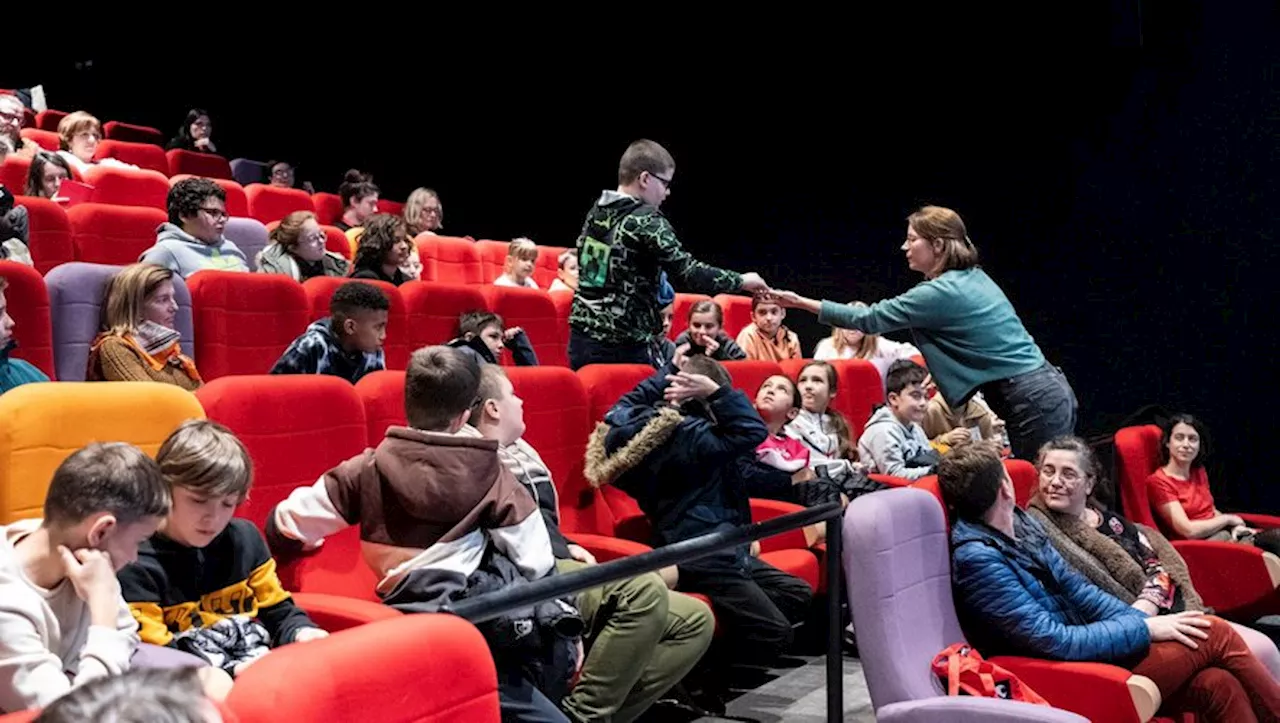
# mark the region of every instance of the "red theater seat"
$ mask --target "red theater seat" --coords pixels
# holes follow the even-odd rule
[[[387,199],[380,198],[377,204],[377,209],[379,213],[386,213],[394,215],[403,215],[404,203]]]
[[[283,275],[206,270],[198,272],[186,280],[191,293],[195,332],[195,361],[205,381],[233,374],[266,374],[293,340],[304,331],[310,320],[310,307],[302,285]]]
[[[567,341],[569,334],[569,317],[571,313],[573,300],[575,292],[563,290],[548,293],[556,310],[558,324]]]
[[[85,182],[94,187],[90,198],[94,203],[144,207],[166,210],[170,182],[168,176],[152,170],[122,168],[110,166],[96,165],[87,169],[84,176]]]
[[[559,262],[559,256],[569,249],[563,247],[545,246],[539,245],[538,250],[538,257],[533,274],[534,280],[542,290],[549,290],[554,281],[558,278]]]
[[[558,321],[555,305],[547,293],[539,290],[489,285],[481,287],[489,309],[501,316],[506,327],[520,327],[525,331],[542,366],[568,366],[566,333]],[[511,353],[503,353],[501,362],[507,366],[515,365]]]
[[[372,373],[361,378],[355,385],[355,389],[363,404],[367,427],[367,438],[372,447],[380,443],[389,427],[407,425],[404,401],[405,373],[403,370],[386,370]]]
[[[850,424],[851,434],[855,442],[861,435],[874,407],[884,403],[884,382],[873,365],[864,359],[828,360],[836,370],[838,379],[836,396],[832,401],[831,406],[842,413]],[[799,374],[812,359],[791,359],[778,363],[784,373],[793,380],[798,379]]]
[[[224,190],[226,194],[225,207],[228,215],[234,217],[249,217],[247,198],[243,186],[233,180],[221,177],[203,176],[213,181]],[[173,176],[169,179],[170,187],[180,181],[189,178],[201,176],[201,174],[180,173]]]
[[[487,305],[479,287],[416,281],[410,281],[398,288],[405,302],[408,318],[408,348],[413,350],[426,346],[444,344],[457,336],[459,316],[467,312],[486,309]]]
[[[741,330],[752,323],[751,297],[726,294],[720,294],[713,298],[721,307],[725,315],[724,330],[731,337],[736,338]]]
[[[358,281],[378,287],[388,297],[391,307],[388,314],[387,335],[384,344],[384,352],[388,369],[402,369],[406,367],[410,350],[407,340],[408,319],[404,300],[395,286],[383,281],[362,279]],[[308,298],[311,320],[315,321],[330,316],[330,299],[338,287],[352,280],[344,277],[314,277],[304,282],[303,286]]]
[[[56,132],[58,125],[61,121],[69,113],[57,110],[48,109],[47,110],[36,113],[36,120],[35,127],[42,130],[52,131]]]
[[[156,171],[167,177],[170,171],[167,158],[164,150],[160,145],[148,143],[139,143],[111,140],[100,141],[94,156],[94,161],[100,161],[107,158],[112,158],[122,162],[132,164],[140,168]]]
[[[324,192],[319,192],[311,195],[311,199],[313,203],[318,222],[323,225],[332,225],[341,219],[343,208],[340,195]]]
[[[26,196],[17,196],[15,200],[17,205],[27,207],[29,220],[29,245],[36,270],[42,274],[63,263],[68,263],[75,260],[75,249],[72,239],[72,230],[67,213],[61,206],[45,198]]]
[[[420,614],[403,616],[349,630],[318,641],[281,647],[262,658],[239,677],[226,702],[243,723],[275,723],[283,718],[295,721],[360,721],[364,723],[497,723],[501,718],[494,661],[484,638],[469,622],[449,614]]]
[[[485,283],[490,283],[497,279],[504,271],[509,242],[489,240],[482,240],[474,244],[481,258],[482,270],[482,278]]]
[[[781,367],[776,363],[767,361],[749,360],[722,362],[722,364],[731,376],[734,387],[743,391],[749,399],[754,400],[755,396],[763,382],[771,376],[783,374]]]
[[[9,314],[15,322],[14,336],[19,343],[12,353],[14,358],[26,360],[46,374],[51,379],[56,379],[54,368],[50,303],[48,293],[43,278],[37,270],[20,263],[6,260],[0,262],[0,276],[7,280],[8,286],[4,293]]]
[[[51,130],[45,130],[34,128],[25,127],[20,130],[20,137],[34,142],[46,151],[57,152],[61,147],[61,143],[60,136],[55,132]]]
[[[486,283],[480,254],[474,242],[463,238],[421,234],[413,240],[419,252],[423,267],[421,280],[457,284],[482,284]]]
[[[165,145],[165,137],[161,131],[153,127],[133,124],[116,121],[108,121],[103,126],[103,131],[106,139],[135,143],[140,143],[161,146]]]
[[[245,189],[250,216],[264,223],[278,221],[294,211],[315,211],[311,198],[305,191],[299,189],[283,188],[251,182]]]
[[[30,166],[30,160],[13,155],[8,155],[0,165],[0,185],[4,185],[12,194],[21,195],[25,192]]]
[[[690,310],[695,303],[706,300],[711,300],[710,296],[699,294],[676,293],[673,305],[673,315],[672,326],[668,335],[669,339],[673,340],[688,328],[688,319]]]
[[[187,174],[215,179],[222,179],[233,180],[233,175],[228,160],[220,155],[196,152],[179,149],[174,149],[166,151],[166,156],[171,173],[178,174]]]
[[[95,203],[84,203],[71,208],[67,213],[71,229],[76,261],[113,265],[125,265],[137,262],[140,255],[155,245],[157,228],[168,219],[167,214],[159,209],[136,206],[123,206]]]

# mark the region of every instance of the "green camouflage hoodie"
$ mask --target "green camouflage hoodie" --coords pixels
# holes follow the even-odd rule
[[[701,263],[683,249],[670,224],[658,209],[628,195],[606,189],[588,215],[576,244],[580,268],[579,284],[569,319],[572,329],[598,342],[608,344],[648,343],[661,332],[662,325],[658,294],[661,271],[666,272],[672,285],[684,292],[714,294],[739,290],[742,282],[740,274]]]

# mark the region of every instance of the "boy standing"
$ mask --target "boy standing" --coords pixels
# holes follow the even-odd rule
[[[224,426],[205,420],[191,420],[181,425],[162,445],[156,458],[172,497],[172,507],[160,530],[141,546],[137,560],[118,573],[123,595],[140,627],[142,642],[190,651],[229,673],[237,673],[272,646],[327,637],[293,601],[276,576],[276,566],[258,530],[249,521],[233,517],[236,507],[246,499],[252,484],[252,462],[242,443]]]
[[[384,343],[390,303],[385,294],[375,286],[357,281],[350,281],[339,287],[330,300],[331,316],[312,323],[303,334],[293,341],[270,371],[271,374],[327,374],[344,378],[353,384],[368,373],[385,369]]]
[[[711,643],[715,623],[707,606],[694,598],[670,591],[657,572],[611,583],[578,593],[576,602],[588,630],[597,630],[576,685],[560,706],[572,719],[583,721],[610,720],[619,723],[633,721],[691,670]],[[568,540],[559,528],[558,496],[551,473],[535,449],[522,438],[525,428],[522,402],[502,368],[490,365],[481,369],[480,402],[471,415],[471,425],[463,430],[498,442],[500,459],[537,501],[549,533],[558,573],[569,573],[596,563],[591,553]]]
[[[658,292],[661,272],[666,271],[676,286],[686,291],[710,294],[735,291],[764,292],[769,288],[757,273],[741,274],[702,264],[685,251],[659,207],[669,195],[676,165],[668,150],[650,140],[637,140],[630,145],[620,159],[617,190],[605,190],[587,216],[576,245],[580,265],[579,282],[571,310],[568,354],[573,370],[592,363],[651,363],[650,351],[661,326]]]
[[[313,485],[296,489],[268,515],[267,534],[272,550],[281,558],[318,547],[325,538],[353,524],[359,524],[364,557],[380,580],[376,590],[385,603],[407,612],[432,612],[459,598],[542,578],[553,571],[554,559],[546,525],[535,501],[502,464],[494,441],[461,434],[477,398],[481,368],[474,357],[444,346],[420,348],[410,358],[405,379],[405,411],[409,427],[391,426],[379,445],[329,471]],[[555,704],[565,693],[582,624],[576,610],[557,600],[537,605],[524,617],[505,616],[479,625],[494,654],[504,715],[522,720],[565,721]]]
[[[783,360],[801,358],[802,354],[798,336],[783,325],[786,314],[784,307],[772,301],[763,301],[758,297],[752,300],[752,311],[753,323],[742,329],[736,340],[737,345],[746,353],[748,359],[779,362]]]
[[[859,457],[868,467],[868,471],[911,480],[919,479],[935,472],[939,459],[921,425],[928,405],[924,384],[928,373],[924,368],[909,360],[898,360],[891,365],[886,376],[886,405],[878,409],[869,420],[858,444]]]
[[[0,711],[13,712],[47,704],[84,682],[126,671],[138,643],[138,627],[121,598],[115,571],[137,558],[138,546],[154,532],[170,509],[170,496],[156,463],[134,446],[122,443],[94,444],[73,453],[55,471],[44,504],[44,518],[21,520],[0,528]]]
[[[0,395],[19,385],[37,382],[49,382],[48,377],[35,366],[24,360],[10,358],[11,351],[18,345],[12,334],[17,324],[8,313],[5,293],[8,283],[6,278],[0,276]]]

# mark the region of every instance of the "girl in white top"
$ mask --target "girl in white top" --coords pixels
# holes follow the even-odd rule
[[[838,376],[833,366],[823,361],[815,361],[805,366],[799,374],[796,385],[801,396],[801,408],[797,416],[786,425],[784,432],[787,436],[800,441],[810,450],[809,465],[819,476],[839,482],[862,467],[857,461],[857,450],[848,421],[839,411],[829,407],[837,392]]]
[[[570,249],[561,253],[558,258],[558,268],[557,277],[548,290],[552,292],[561,291],[576,291],[578,285],[579,271],[578,257],[576,249]]]
[[[526,238],[517,238],[509,244],[503,272],[493,283],[498,286],[521,287],[535,289],[539,288],[531,276],[538,256],[537,246],[530,240]]]
[[[852,329],[833,328],[832,336],[818,343],[813,356],[814,360],[849,359],[859,358],[868,360],[875,366],[883,381],[890,365],[898,359],[908,359],[920,353],[912,344],[893,341],[874,334],[868,334]],[[849,305],[856,307],[866,307],[865,302],[855,301]]]

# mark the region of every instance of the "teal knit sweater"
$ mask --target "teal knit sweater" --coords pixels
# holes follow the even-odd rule
[[[20,359],[11,359],[9,355],[13,344],[0,348],[0,394],[7,392],[13,388],[24,384],[36,382],[48,382],[49,378],[37,368],[28,362]]]

